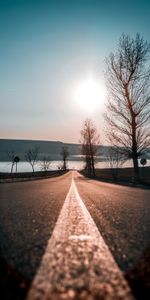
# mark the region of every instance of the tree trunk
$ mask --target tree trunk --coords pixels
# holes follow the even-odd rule
[[[13,161],[11,168],[11,173],[12,175],[14,164],[14,163]]]
[[[136,125],[136,117],[133,111],[134,110],[131,110],[132,120],[132,156],[133,160],[134,174],[134,182],[138,182],[139,180],[139,174],[138,157],[137,145],[136,130],[137,130]]]
[[[66,171],[66,159],[64,157],[63,162],[63,166],[62,167],[63,171]]]
[[[30,165],[32,166],[33,176],[34,174],[34,165]]]
[[[91,158],[92,164],[92,169],[93,175],[95,178],[95,170],[94,159],[93,154]]]
[[[133,156],[133,160],[134,174],[134,182],[138,182],[139,180],[139,170],[138,161],[138,157],[137,156]]]
[[[132,153],[133,164],[134,170],[134,182],[138,182],[139,180],[139,171],[138,160],[137,145],[135,138],[133,138],[133,142]]]

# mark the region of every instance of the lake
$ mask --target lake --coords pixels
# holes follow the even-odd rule
[[[84,162],[82,161],[76,161],[71,160],[69,161],[68,162],[68,168],[71,169],[80,170],[83,168],[84,164]],[[32,172],[32,169],[29,163],[25,162],[19,162],[18,165],[17,170],[18,168],[18,172]],[[11,168],[11,163],[9,162],[0,162],[0,172],[10,172]],[[50,166],[50,170],[58,170],[58,168],[61,164],[63,162],[59,161],[52,161]],[[104,161],[100,162],[97,162],[96,164],[96,168],[109,168],[109,164]],[[122,166],[125,167],[131,167],[133,166],[131,160],[129,160]],[[37,162],[36,166],[35,164],[35,171],[40,171],[41,169],[40,162]],[[150,160],[147,160],[147,162],[146,166],[150,166]],[[15,165],[14,168],[13,172],[15,172]]]

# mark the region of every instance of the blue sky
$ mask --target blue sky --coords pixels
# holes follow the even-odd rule
[[[150,9],[150,1],[119,0],[106,1],[97,0],[34,0],[0,0],[0,119],[0,138],[9,138],[59,140],[66,142],[78,142],[80,135],[80,131],[83,120],[87,117],[91,117],[95,122],[101,132],[103,122],[102,115],[103,109],[100,107],[94,111],[90,112],[77,104],[74,99],[74,93],[78,85],[87,79],[90,73],[100,84],[103,79],[104,59],[111,51],[115,51],[118,41],[122,33],[128,34],[133,37],[138,32],[146,39],[150,42],[150,19],[149,15]]]

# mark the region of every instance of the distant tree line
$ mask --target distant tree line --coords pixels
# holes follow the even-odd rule
[[[26,163],[27,161],[30,165],[32,170],[33,175],[34,174],[36,165],[39,164],[40,170],[46,173],[46,172],[50,170],[51,165],[52,161],[50,157],[46,156],[44,156],[41,158],[39,158],[39,147],[33,147],[35,148],[31,148],[26,151],[24,156]],[[62,158],[62,160],[59,166],[58,167],[59,170],[66,171],[67,169],[67,164],[69,153],[68,148],[66,147],[62,147],[60,154]],[[17,174],[17,165],[20,161],[20,157],[17,155],[16,154],[14,150],[7,152],[8,157],[11,162],[11,169],[10,171],[12,175],[14,168],[15,166],[15,171]]]
[[[33,175],[35,171],[35,167],[36,165],[40,160],[40,166],[41,170],[45,172],[49,170],[50,168],[51,161],[50,157],[44,157],[39,159],[39,147],[33,147],[35,148],[28,149],[25,153],[25,161],[29,163],[32,169]],[[19,163],[20,159],[20,157],[16,155],[14,151],[13,150],[7,153],[8,157],[11,162],[11,173],[13,173],[14,166],[16,165],[16,167],[15,171],[17,172],[17,164]]]

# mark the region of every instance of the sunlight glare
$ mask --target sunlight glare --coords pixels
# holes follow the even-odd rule
[[[102,82],[98,84],[97,82],[92,79],[89,79],[78,86],[75,93],[75,98],[78,104],[83,108],[90,111],[92,110],[92,111],[103,105],[106,97],[106,92],[104,84]]]

